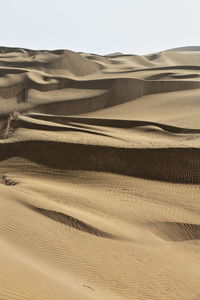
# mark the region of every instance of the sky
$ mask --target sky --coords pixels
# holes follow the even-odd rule
[[[20,47],[32,49],[67,49],[80,52],[85,52],[101,54],[106,54],[120,52],[127,54],[146,54],[182,46],[200,46],[200,0],[0,0],[1,4],[0,31],[0,46]]]

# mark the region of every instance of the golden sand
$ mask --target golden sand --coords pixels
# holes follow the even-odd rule
[[[122,299],[145,300],[196,300],[200,299],[200,142],[200,48],[183,48],[143,56],[116,54],[104,56],[62,50],[50,51],[38,51],[0,47],[0,117],[1,122],[0,161],[0,300],[69,300],[80,299],[103,300]],[[7,128],[9,115],[15,111],[20,113],[9,119],[11,127]]]

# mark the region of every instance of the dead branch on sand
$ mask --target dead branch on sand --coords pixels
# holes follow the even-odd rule
[[[13,121],[15,121],[21,113],[17,111],[15,111],[11,113],[7,121],[3,123],[2,127],[1,125],[1,130],[5,129],[3,133],[3,138],[6,139],[8,138],[10,134],[13,130],[14,129],[13,125]]]

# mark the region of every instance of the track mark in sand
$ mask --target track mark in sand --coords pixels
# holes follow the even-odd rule
[[[26,204],[28,207],[37,212],[55,221],[60,223],[78,230],[84,232],[100,237],[107,238],[112,238],[110,239],[116,238],[115,236],[109,233],[103,231],[84,222],[78,219],[66,214],[59,212],[50,210],[29,205]]]
[[[176,242],[194,240],[200,240],[200,224],[181,223],[175,222],[155,222],[157,223],[152,223],[150,224],[150,228],[152,228],[154,233],[158,235],[164,239],[169,241],[170,240]]]
[[[94,290],[96,290],[91,287],[84,284],[83,287],[85,287],[94,291]]]
[[[18,183],[14,181],[13,181],[8,178],[6,177],[8,176],[2,175],[0,178],[0,183],[4,184],[8,186],[14,186]]]

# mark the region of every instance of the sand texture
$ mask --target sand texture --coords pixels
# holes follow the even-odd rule
[[[200,300],[200,95],[200,47],[182,48],[141,56],[116,53],[105,56],[61,50],[49,51],[37,51],[24,49],[0,47],[0,241],[0,300],[118,300],[122,299],[143,300]]]

